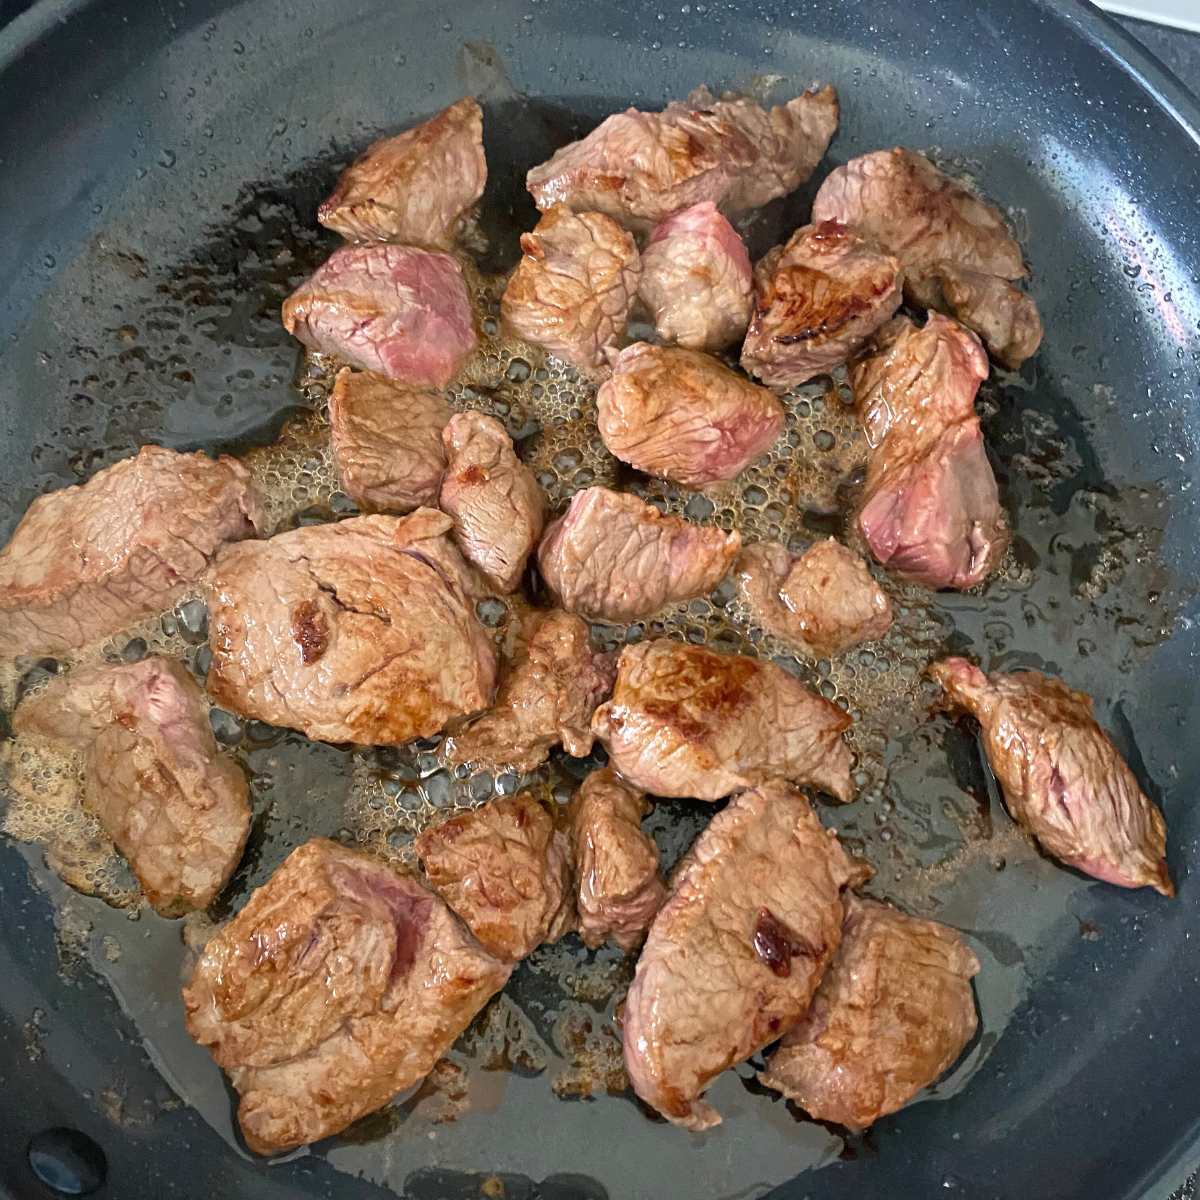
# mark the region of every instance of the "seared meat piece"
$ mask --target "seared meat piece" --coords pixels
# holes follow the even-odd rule
[[[841,944],[805,1016],[786,1037],[758,1079],[800,1105],[812,1117],[858,1130],[903,1107],[922,1089],[939,1078],[959,1056],[978,1028],[971,982],[981,965],[955,931],[937,923],[908,916],[883,904],[847,895]]]
[[[443,397],[430,391],[410,390],[377,375],[344,369],[338,373],[329,401],[332,451],[343,492],[359,503],[377,509],[404,512],[425,505],[435,505],[447,463],[441,434],[452,414]]]
[[[18,707],[13,722],[15,732],[67,741],[85,752],[85,787],[83,800],[129,863],[148,900],[161,915],[172,916],[207,907],[220,892],[240,860],[251,822],[246,777],[232,760],[219,754],[202,690],[179,662],[153,655],[137,663],[80,668],[56,680]]]
[[[608,750],[611,765],[629,782],[654,795],[714,800],[774,778],[786,778],[820,787],[845,803],[852,799],[851,754],[841,735],[853,722],[841,709],[806,689],[800,682],[773,663],[738,655],[719,654],[700,646],[659,639],[628,646],[621,652],[613,697],[595,712],[591,728]]]
[[[603,213],[590,212],[574,213],[565,206],[553,206],[531,232],[520,235],[523,255],[502,296],[501,311],[505,323],[518,336],[581,368],[595,368],[605,361],[604,351],[623,336],[640,275],[639,257],[634,239]]]
[[[838,100],[832,87],[824,87],[766,111],[748,99],[717,100],[706,88],[698,88],[685,103],[673,102],[662,112],[641,112],[632,108],[608,118],[585,138],[564,147],[527,174],[527,186],[538,207],[544,211],[561,202],[578,211],[593,210],[609,214],[631,229],[643,230],[692,205],[709,200],[730,214],[757,207],[794,190],[809,177],[826,151],[838,122]]]
[[[25,654],[66,652],[116,632],[135,620],[169,607],[201,576],[221,544],[257,535],[264,525],[263,508],[244,467],[232,458],[211,459],[201,453],[183,454],[157,446],[145,446],[134,456],[99,472],[88,482],[39,496],[30,506],[0,556],[0,660]]]
[[[568,754],[580,758],[590,753],[594,742],[589,723],[594,709],[611,691],[616,665],[612,655],[593,652],[588,625],[578,617],[558,611],[532,613],[525,622],[491,710],[449,741],[451,759],[456,762],[474,762],[528,772],[547,760],[551,748],[560,742]]]
[[[335,1134],[425,1076],[491,996],[503,987],[512,969],[485,952],[440,899],[414,879],[361,852],[318,838],[293,851],[271,878],[207,944],[183,992],[188,1031],[228,1073],[240,1096],[239,1121],[248,1146],[259,1154],[276,1153]]]
[[[566,834],[555,830],[551,816],[529,792],[494,800],[423,831],[414,844],[431,885],[464,921],[487,951],[511,962],[527,956],[544,941],[555,941],[575,925],[569,847]]]
[[[1037,351],[1043,337],[1043,327],[1036,305],[1031,297],[1004,279],[949,263],[940,263],[927,278],[931,294],[930,306],[948,313],[979,336],[995,359],[1011,369],[1016,369]]]
[[[342,173],[332,194],[318,208],[318,221],[351,241],[404,243],[433,246],[448,246],[464,214],[478,201],[486,184],[487,170],[482,141],[482,112],[476,100],[467,96],[438,113],[433,118],[398,135],[376,141]]]
[[[772,393],[749,382],[706,353],[639,342],[624,349],[616,359],[612,375],[597,393],[598,426],[605,445],[613,455],[640,470],[695,488],[734,478],[776,441],[784,425],[784,410]]]
[[[490,637],[476,616],[474,586],[469,570],[449,539],[450,517],[421,508],[405,519],[371,516],[297,529],[263,542],[240,544],[220,556],[208,580],[212,661],[207,687],[216,702],[244,715],[299,730],[316,740],[394,745],[435,733],[449,720],[487,708],[495,685],[496,661]]]
[[[643,254],[639,295],[653,317],[659,337],[694,350],[719,351],[744,335],[749,322],[753,300],[753,280],[749,257],[742,239],[711,201],[705,201],[672,215],[655,227]]]
[[[590,773],[571,803],[572,843],[575,865],[580,936],[586,945],[594,949],[610,939],[627,952],[639,945],[667,895],[659,870],[659,853],[653,840],[642,830],[641,822],[649,807],[643,794],[622,783],[611,769],[606,768]]]
[[[440,493],[440,507],[453,519],[455,540],[466,559],[480,570],[490,584],[503,594],[517,588],[527,560],[543,533],[545,498],[532,472],[516,457],[511,439],[498,420],[477,412],[456,414],[444,429],[443,440],[449,462]]]
[[[823,829],[805,796],[777,780],[734,798],[707,826],[675,870],[669,898],[652,925],[624,1005],[623,1032],[625,1065],[637,1094],[675,1124],[700,1131],[720,1123],[720,1115],[699,1097],[716,1075],[768,1045],[803,1017],[827,965],[840,944],[843,918],[842,890],[863,878],[831,832]]]
[[[452,256],[405,246],[375,244],[340,248],[283,303],[282,318],[286,330],[312,349],[342,358],[354,366],[376,372],[413,388],[445,388],[477,346],[477,340],[470,300],[460,266]]]
[[[923,155],[900,147],[865,154],[834,170],[823,182],[813,202],[812,222],[837,221],[853,228],[899,259],[905,270],[906,293],[916,302],[928,304],[923,278],[944,261],[1011,280],[1026,275],[1021,251],[998,210],[932,165]]]
[[[1035,671],[985,674],[963,658],[950,658],[934,664],[930,673],[943,687],[951,704],[968,711],[979,720],[989,763],[1001,783],[1010,815],[1033,835],[1047,853],[1074,868],[1103,881],[1129,888],[1149,886],[1166,896],[1175,895],[1165,859],[1166,828],[1161,812],[1139,787],[1136,778],[1094,718],[1091,698],[1060,681]]]
[[[844,363],[899,308],[903,275],[896,258],[886,255],[852,231],[834,221],[799,228],[785,245],[773,248],[756,266],[754,310],[740,359],[744,369],[772,387],[785,390]]]
[[[727,573],[741,546],[740,535],[666,515],[632,495],[594,486],[575,494],[567,512],[548,527],[539,546],[538,561],[545,584],[563,608],[596,620],[627,622],[650,616],[668,604],[708,594]]]
[[[857,522],[876,560],[897,574],[931,588],[968,589],[982,582],[996,567],[1008,543],[1008,527],[974,407],[974,396],[989,367],[976,337],[954,321],[933,313],[921,330],[906,318],[897,318],[881,331],[873,354],[851,365],[850,377],[863,426],[872,451]]]
[[[784,546],[774,542],[755,543],[745,548],[735,568],[739,591],[754,621],[767,632],[793,644],[814,658],[832,657],[866,641],[882,638],[892,624],[892,606],[889,598],[871,576],[867,566],[858,555],[831,538],[816,543],[795,559]]]

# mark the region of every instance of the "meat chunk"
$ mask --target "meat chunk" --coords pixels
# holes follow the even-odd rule
[[[381,376],[345,368],[338,374],[329,401],[332,451],[342,490],[357,502],[370,508],[403,512],[436,503],[447,461],[441,435],[452,414],[443,397],[433,392],[404,388]]]
[[[440,899],[414,879],[361,852],[318,838],[296,849],[242,910],[208,942],[183,992],[188,1031],[228,1073],[240,1096],[238,1118],[248,1146],[259,1154],[275,1153],[331,1136],[424,1077],[490,997],[506,983],[512,967],[487,954]]]
[[[463,920],[488,952],[507,961],[521,960],[545,941],[555,941],[574,926],[569,844],[565,833],[555,830],[551,816],[530,793],[500,798],[427,829],[416,839],[415,848],[432,886]]]
[[[596,212],[575,213],[565,206],[555,206],[545,213],[533,231],[520,236],[523,255],[502,296],[501,316],[512,332],[583,369],[599,367],[605,360],[604,351],[623,336],[640,275],[639,255],[633,238],[608,217]]]
[[[771,1057],[759,1080],[797,1103],[814,1118],[858,1130],[903,1107],[922,1089],[937,1080],[957,1059],[978,1028],[971,980],[981,968],[977,958],[954,930],[931,921],[917,919],[875,901],[861,899],[848,894],[841,943],[808,1012]]]
[[[21,655],[69,651],[115,633],[133,621],[170,607],[204,572],[220,545],[261,533],[264,522],[263,507],[245,469],[233,458],[178,453],[158,446],[145,446],[134,456],[101,471],[86,483],[43,495],[33,502],[0,555],[0,660]]]
[[[84,667],[53,680],[47,688],[24,702],[14,715],[14,731],[68,742],[84,752],[85,782],[83,800],[129,863],[148,901],[164,917],[208,907],[224,886],[240,860],[251,822],[246,778],[236,763],[220,754],[208,720],[208,708],[201,689],[180,663],[156,655],[133,664]]]
[[[757,543],[745,547],[735,569],[739,592],[753,620],[767,632],[792,644],[814,658],[832,657],[862,643],[885,636],[892,623],[892,604],[858,555],[831,538],[817,542],[796,559],[783,546],[775,542]]]
[[[1033,299],[1005,279],[948,263],[939,263],[928,277],[930,305],[948,313],[979,336],[995,360],[1014,371],[1038,350],[1043,336],[1042,322]]]
[[[852,798],[851,753],[841,734],[853,723],[843,710],[811,692],[776,664],[738,655],[719,654],[700,646],[659,639],[628,646],[621,652],[613,697],[594,713],[592,728],[609,753],[611,765],[631,784],[655,795],[712,801],[775,778],[785,778],[819,787],[846,803]]]
[[[593,651],[588,626],[578,617],[559,611],[535,612],[522,624],[520,636],[502,679],[493,708],[449,741],[451,761],[480,763],[492,767],[505,766],[521,772],[530,772],[546,760],[552,747],[560,742],[568,754],[581,758],[590,753],[594,742],[589,722],[595,708],[611,691],[615,670],[613,656]]]
[[[540,210],[563,202],[576,211],[593,210],[610,215],[632,230],[645,230],[682,209],[709,200],[728,213],[746,211],[792,191],[809,177],[826,150],[838,123],[838,99],[832,87],[824,87],[767,110],[746,99],[716,99],[707,88],[698,88],[685,103],[673,102],[662,112],[642,112],[632,108],[609,117],[583,139],[565,146],[527,174],[527,187]]]
[[[416,389],[446,387],[478,345],[469,295],[459,264],[451,255],[405,246],[374,244],[340,248],[283,303],[282,317],[285,328],[307,346]]]
[[[799,228],[785,245],[770,250],[756,267],[754,310],[740,359],[744,369],[772,387],[785,390],[846,362],[876,330],[893,316],[902,299],[902,272],[897,259],[882,252],[854,232],[834,221]]]
[[[643,254],[639,296],[652,315],[659,337],[694,350],[719,351],[743,336],[750,319],[753,300],[753,279],[749,257],[742,239],[711,201],[704,201],[667,218],[655,227]]]
[[[695,488],[733,478],[770,448],[784,427],[784,410],[772,393],[753,384],[708,355],[696,351],[641,342],[625,348],[616,359],[612,375],[597,393],[598,425],[604,443],[612,454],[638,469]]]
[[[667,895],[659,870],[659,855],[654,841],[642,830],[641,822],[649,808],[643,794],[624,784],[610,768],[591,772],[570,804],[571,832],[577,887],[576,897],[580,937],[589,948],[597,948],[609,939],[628,952],[640,943]]]
[[[931,588],[968,589],[981,583],[997,566],[1008,543],[1008,528],[974,406],[975,395],[989,368],[976,336],[953,321],[934,313],[921,330],[906,318],[897,318],[882,331],[874,353],[851,366],[850,377],[863,426],[872,450],[857,523],[875,559],[898,575]]]
[[[905,270],[906,294],[919,303],[928,303],[922,286],[925,277],[941,261],[1011,280],[1023,277],[1026,273],[1021,250],[997,209],[937,169],[921,154],[899,147],[861,155],[835,170],[824,180],[813,202],[812,222],[836,221],[853,228],[899,259]]]
[[[650,928],[624,1008],[623,1039],[626,1068],[637,1094],[675,1124],[700,1131],[720,1123],[720,1115],[699,1097],[714,1077],[774,1041],[804,1015],[826,967],[841,942],[843,915],[842,890],[862,877],[831,831],[823,829],[803,794],[778,781],[735,797],[707,826],[676,869],[669,898]]]
[[[575,494],[566,513],[548,527],[539,546],[538,561],[544,582],[563,608],[596,620],[627,622],[653,615],[666,605],[707,594],[725,577],[741,546],[740,535],[666,515],[632,495],[594,486]]]
[[[529,557],[542,534],[544,519],[545,498],[532,472],[516,457],[511,439],[499,421],[478,412],[456,414],[447,425],[442,436],[449,464],[440,491],[440,507],[453,519],[455,540],[465,559],[479,569],[490,584],[501,593],[509,593],[517,587]]]
[[[450,518],[421,508],[406,518],[371,516],[289,531],[264,542],[241,544],[220,556],[208,581],[212,662],[207,686],[215,701],[243,715],[299,730],[318,740],[394,745],[438,732],[448,720],[487,708],[495,685],[496,659],[490,637],[476,616],[474,586],[467,567],[449,539]]]
[[[482,112],[476,100],[465,96],[427,121],[400,134],[376,141],[342,173],[332,193],[318,208],[318,221],[354,242],[395,242],[439,247],[450,244],[463,216],[481,197],[488,175],[482,140]]]
[[[1094,718],[1091,698],[1060,681],[1035,671],[985,674],[963,658],[949,658],[933,665],[930,673],[945,690],[950,704],[968,711],[979,720],[988,760],[1003,789],[1006,803],[1013,818],[1030,832],[1046,852],[1066,864],[1095,878],[1127,888],[1151,887],[1168,897],[1175,895],[1165,859],[1166,827],[1159,808],[1144,794],[1132,772]]]

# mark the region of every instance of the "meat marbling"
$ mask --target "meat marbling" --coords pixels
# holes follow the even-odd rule
[[[84,801],[129,864],[150,904],[163,916],[172,916],[207,907],[222,889],[240,860],[250,827],[247,780],[239,766],[218,752],[202,690],[179,662],[152,655],[136,663],[76,668],[21,704],[13,717],[14,732],[66,741],[84,752]]]
[[[847,856],[833,832],[822,827],[805,796],[777,780],[735,797],[708,825],[676,868],[669,897],[650,929],[624,1006],[623,1035],[625,1065],[637,1094],[675,1124],[698,1132],[720,1123],[720,1115],[699,1097],[715,1076],[776,1040],[804,1016],[819,982],[842,937],[843,892],[867,873]]]
[[[611,765],[630,783],[654,795],[712,801],[777,777],[817,786],[846,803],[852,798],[851,753],[841,734],[853,723],[843,710],[813,693],[776,664],[739,655],[719,654],[703,647],[658,638],[626,647],[621,653],[613,695],[593,716],[592,729],[608,751]]]
[[[971,980],[981,968],[977,958],[954,930],[935,922],[914,918],[881,903],[848,895],[840,946],[804,1018],[788,1034],[757,1078],[801,1106],[810,1116],[858,1130],[903,1107],[922,1089],[937,1080],[955,1061],[978,1028]]]
[[[394,242],[438,247],[448,245],[466,212],[480,199],[488,176],[482,141],[482,112],[476,100],[467,96],[444,109],[429,120],[399,134],[376,141],[342,173],[332,193],[318,208],[318,221],[353,242]]]
[[[784,428],[784,410],[773,394],[740,376],[709,355],[684,348],[658,346],[640,341],[626,348],[616,357],[612,374],[597,393],[598,426],[605,445],[613,455],[640,470],[694,488],[735,478],[742,470],[769,449]]]
[[[232,458],[211,459],[201,453],[183,454],[157,446],[145,446],[134,456],[99,472],[83,485],[71,486],[36,498],[0,554],[0,659],[23,655],[69,651],[117,632],[133,621],[170,607],[202,576],[221,544],[260,534],[264,524],[263,507],[245,468]]]
[[[1029,831],[1048,854],[1093,877],[1125,888],[1151,887],[1168,897],[1175,895],[1165,859],[1166,827],[1160,810],[1142,791],[1135,777],[1094,717],[1091,698],[1037,671],[986,674],[963,658],[949,658],[934,664],[930,672],[945,691],[951,705],[968,711],[979,720],[988,760],[1002,787],[1007,807],[1014,819]]]
[[[371,516],[288,531],[263,542],[243,543],[218,557],[207,584],[210,612],[209,642],[213,655],[207,686],[215,701],[245,716],[297,729],[321,741],[396,744],[437,732],[451,719],[477,712],[490,704],[497,670],[491,638],[475,614],[476,584],[449,536],[452,521],[442,513],[420,508],[406,518]]]
[[[265,885],[256,890],[241,911],[208,942],[183,990],[188,1031],[228,1073],[240,1096],[238,1118],[248,1146],[260,1155],[279,1152],[333,1135],[424,1077],[486,1002],[507,980],[512,967],[485,952],[444,903],[416,880],[363,853],[317,837],[293,851]]]

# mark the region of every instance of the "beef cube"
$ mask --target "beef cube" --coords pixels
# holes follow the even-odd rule
[[[939,263],[929,277],[930,287],[934,290],[930,306],[944,311],[977,334],[984,342],[993,358],[1010,369],[1016,369],[1037,351],[1043,337],[1043,327],[1036,305],[1031,297],[1003,278],[948,263]]]

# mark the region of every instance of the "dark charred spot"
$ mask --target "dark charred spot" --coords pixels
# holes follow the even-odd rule
[[[292,614],[292,636],[300,650],[303,663],[307,665],[319,659],[327,648],[329,632],[325,616],[315,600],[306,600],[296,604]]]
[[[823,946],[814,946],[777,918],[765,906],[759,910],[753,937],[753,944],[756,954],[777,976],[785,978],[790,976],[792,959],[797,956],[819,959],[824,951]],[[772,1030],[777,1029],[777,1024],[772,1023]]]

